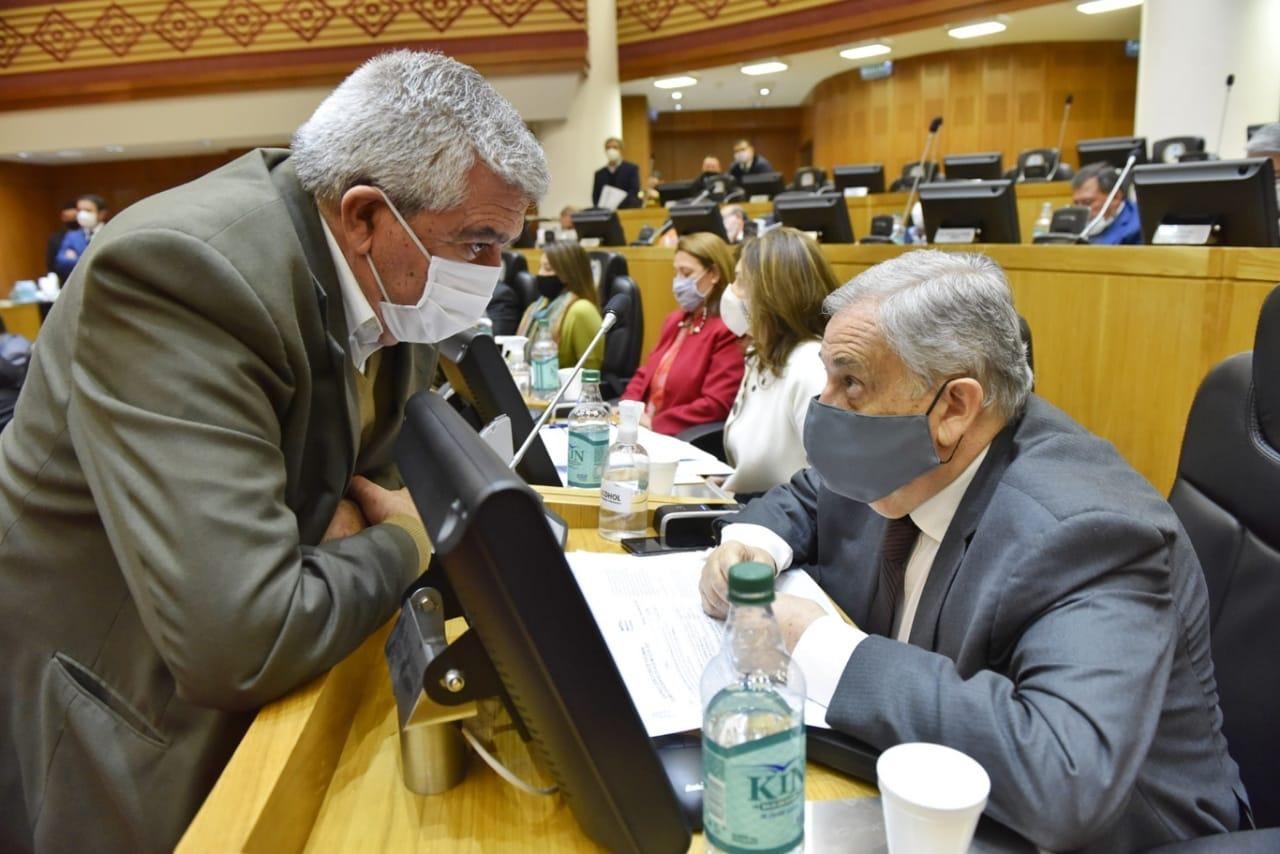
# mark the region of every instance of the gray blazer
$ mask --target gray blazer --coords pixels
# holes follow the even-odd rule
[[[933,562],[906,645],[877,635],[862,641],[847,664],[828,711],[828,723],[881,749],[903,742],[924,741],[950,745],[978,759],[992,778],[988,814],[1047,849],[1128,852],[1164,842],[1237,829],[1244,792],[1224,739],[1209,644],[1208,598],[1200,567],[1186,534],[1168,504],[1113,449],[1034,395],[1022,418],[999,434],[965,495]],[[830,492],[811,468],[749,505],[733,521],[761,524],[775,531],[795,550],[795,564],[806,568],[856,623],[865,621],[875,589],[878,552],[885,523],[870,507]]]
[[[394,405],[379,415],[372,440],[357,455],[358,415],[342,300],[314,201],[299,186],[285,151],[255,151],[190,184],[142,201],[117,216],[94,240],[42,328],[15,418],[0,439],[0,850],[159,851],[174,846],[258,708],[328,669],[389,617],[418,566],[417,547],[405,529],[383,524],[341,541],[319,543],[354,472],[392,481],[391,451],[404,401],[434,371],[435,349],[400,345],[387,352],[382,370],[393,370]]]

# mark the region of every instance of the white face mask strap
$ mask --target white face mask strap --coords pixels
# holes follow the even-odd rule
[[[383,198],[392,213],[408,235],[415,246],[430,263],[432,256],[424,246],[395,205],[381,188],[375,186],[374,188]]]
[[[388,303],[392,302],[386,290],[380,275],[370,253],[364,256],[370,267],[376,283],[383,298]]]

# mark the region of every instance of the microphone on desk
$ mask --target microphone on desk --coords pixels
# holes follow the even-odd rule
[[[1065,135],[1071,108],[1073,104],[1073,94],[1068,93],[1065,98],[1062,118],[1060,124],[1060,130],[1055,149],[1056,155],[1053,167],[1046,175],[1046,180],[1052,181],[1056,175],[1059,167],[1062,161],[1062,147],[1065,141]]]
[[[910,223],[910,215],[922,176],[926,170],[929,156],[938,131],[942,124],[943,120],[941,116],[937,116],[931,121],[923,152],[919,161],[919,169],[914,177],[902,218],[904,234]]]
[[[1217,137],[1217,143],[1213,151],[1220,154],[1222,140],[1230,95],[1234,84],[1234,74],[1229,74],[1226,79],[1226,87]]]
[[[630,307],[631,301],[626,293],[616,293],[605,306],[600,328],[588,345],[575,366],[572,374],[564,381],[520,447],[509,462],[509,468],[513,470],[518,466],[542,428],[550,418],[566,391],[581,371],[586,360],[594,351],[607,332],[622,321],[622,317]]]
[[[1088,222],[1082,231],[1077,235],[1077,239],[1088,240],[1087,236],[1096,224],[1104,218],[1118,192],[1123,188],[1129,174],[1135,165],[1139,152],[1136,147],[1130,154],[1115,184],[1105,200],[1098,214]]]

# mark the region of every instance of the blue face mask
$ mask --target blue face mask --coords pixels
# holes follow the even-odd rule
[[[691,277],[677,276],[673,281],[673,293],[676,300],[685,312],[693,311],[703,304],[704,298],[698,291],[697,284],[697,278]]]
[[[945,461],[938,459],[927,418],[946,387],[948,380],[937,393],[924,414],[893,416],[870,415],[842,409],[821,402],[815,397],[810,403],[804,427],[804,445],[810,464],[823,479],[829,489],[852,500],[869,503],[882,499],[939,465],[950,462],[956,450]]]

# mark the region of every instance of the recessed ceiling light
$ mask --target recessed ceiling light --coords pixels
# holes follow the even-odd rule
[[[697,79],[691,76],[685,75],[654,80],[654,84],[657,88],[664,89],[676,89],[696,85]]]
[[[1007,28],[1005,24],[995,20],[976,23],[952,28],[947,31],[949,36],[958,39],[967,39],[990,35],[1005,31]]]
[[[84,156],[82,151],[74,149],[56,151],[56,154],[59,158],[72,159],[80,158]]]
[[[882,55],[891,52],[891,47],[883,43],[873,43],[850,48],[841,51],[839,55],[843,58],[851,60],[857,60]]]
[[[680,101],[683,97],[683,93],[679,91],[675,91],[671,93],[672,100]]]
[[[676,111],[681,111],[683,108],[683,104],[681,103],[676,103],[675,108]]]
[[[768,96],[771,91],[768,87],[763,87],[759,89],[759,94],[762,96]]]
[[[104,146],[105,151],[112,153],[119,153],[124,152],[125,149],[124,146],[116,144],[109,144]]]
[[[1092,0],[1088,2],[1081,3],[1076,6],[1077,11],[1086,14],[1098,14],[1141,5],[1143,0]]]
[[[19,159],[28,159],[32,156],[30,152],[25,151],[21,151],[16,154]]]
[[[776,60],[771,60],[758,63],[742,66],[740,70],[743,74],[754,76],[783,72],[789,67],[786,63]]]

